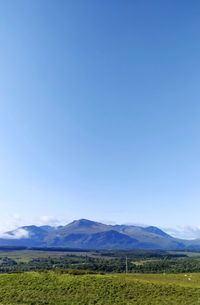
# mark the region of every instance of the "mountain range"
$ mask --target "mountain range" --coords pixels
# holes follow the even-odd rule
[[[0,246],[8,246],[45,247],[57,247],[83,249],[153,249],[166,250],[189,249],[200,249],[200,239],[192,240],[184,240],[173,237],[157,227],[151,226],[144,227],[132,225],[109,225],[85,219],[79,219],[81,220],[76,220],[64,226],[53,227],[51,226],[36,226],[34,225],[21,227],[3,234],[0,239]]]

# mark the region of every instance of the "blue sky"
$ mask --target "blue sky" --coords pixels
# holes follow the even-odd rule
[[[200,140],[199,99],[200,63],[199,59],[200,45],[200,3],[196,0],[189,1],[123,0],[67,0],[3,1],[0,5],[0,188],[1,223],[5,225],[17,223],[27,223],[60,219],[66,222],[80,218],[87,218],[106,222],[151,224],[166,227],[172,227],[190,225],[199,227],[200,201]]]

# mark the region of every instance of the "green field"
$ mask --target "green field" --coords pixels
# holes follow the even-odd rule
[[[54,251],[45,251],[25,250],[21,251],[0,251],[0,259],[6,257],[8,257],[15,260],[17,262],[28,262],[33,259],[40,258],[49,258],[49,257],[53,258],[57,258],[64,257],[68,255],[80,256],[83,255],[93,256],[93,253],[83,252],[78,252],[58,251],[60,252]]]
[[[90,305],[94,304],[101,305],[168,305],[196,305],[200,304],[200,274],[160,275],[147,275],[143,274],[127,275],[120,274],[112,275],[77,275],[61,274],[53,272],[37,273],[39,272],[28,272],[30,273],[8,274],[0,275],[0,304],[7,305],[23,304],[35,305],[44,304],[59,305],[63,304],[70,305]]]

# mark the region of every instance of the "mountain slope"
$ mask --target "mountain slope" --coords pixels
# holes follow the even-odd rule
[[[154,226],[147,226],[149,227],[145,227],[144,230],[147,232],[159,235],[165,237],[171,238],[171,236],[160,229]]]
[[[119,248],[128,249],[136,247],[137,247],[138,243],[138,241],[124,234],[122,234],[113,230],[109,230],[111,231],[105,231],[92,234],[77,233],[73,233],[61,236],[57,236],[56,238],[52,240],[52,239],[47,241],[48,246],[66,247],[70,247],[86,249],[121,249]]]
[[[97,222],[85,219],[79,219],[81,220],[76,220],[71,223],[67,224],[67,225],[62,227],[59,231],[59,234],[64,235],[74,233],[81,233],[92,234],[94,233],[107,231],[112,229],[112,226],[111,226]]]
[[[129,225],[109,225],[85,219],[79,219],[81,220],[76,220],[64,226],[57,227],[45,226],[25,226],[12,231],[6,232],[0,239],[0,246],[7,246],[48,247],[63,247],[93,249],[163,249],[161,250],[182,249],[191,247],[195,249],[200,247],[200,241],[186,241],[174,238],[158,228],[153,226],[144,227]]]

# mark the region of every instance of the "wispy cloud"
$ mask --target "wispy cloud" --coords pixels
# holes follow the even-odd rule
[[[29,232],[26,230],[22,228],[18,228],[20,229],[17,229],[11,232],[3,233],[0,234],[0,238],[5,239],[17,239],[28,238],[29,236]]]
[[[1,220],[0,225],[0,238],[2,238],[2,236],[7,236],[4,234],[8,234],[4,232],[14,231],[16,232],[16,236],[21,236],[21,234],[25,236],[25,233],[21,231],[16,230],[20,227],[31,225],[35,225],[40,226],[44,225],[57,226],[62,224],[66,224],[67,222],[66,220],[57,218],[49,215],[45,215],[40,217],[34,217],[26,219],[18,214],[12,214],[14,215],[10,215],[6,218]]]
[[[9,216],[8,218],[4,220],[2,218],[0,225],[0,238],[18,239],[23,238],[28,238],[28,232],[24,229],[19,227],[30,225],[39,225],[37,226],[48,225],[55,227],[61,225],[65,225],[73,220],[70,219],[62,218],[49,215],[45,215],[38,217],[34,217],[26,219],[18,214],[14,214]],[[200,238],[200,225],[193,226],[189,225],[181,225],[176,227],[159,227],[164,231],[174,237],[183,239],[187,239],[191,240]],[[134,222],[135,223],[126,223],[126,225],[136,225],[144,227],[148,226],[147,224],[143,224]],[[117,223],[110,220],[104,221],[106,220],[99,220],[99,222],[105,223],[113,225]],[[8,232],[13,231],[12,235],[4,232]]]
[[[183,239],[188,239],[193,240],[191,239],[196,239],[200,238],[200,226],[196,226],[182,225],[184,226],[179,226],[175,228],[164,228],[163,230],[172,236]]]
[[[38,218],[34,221],[34,224],[41,225],[39,226],[46,225],[57,226],[61,224],[62,223],[64,222],[62,220],[55,217],[53,216],[45,215],[43,216],[42,216]]]

